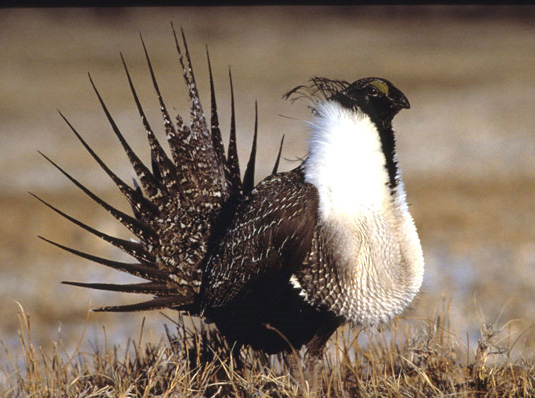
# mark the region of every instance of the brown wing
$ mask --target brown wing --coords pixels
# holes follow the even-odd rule
[[[258,185],[237,209],[234,219],[211,255],[207,265],[201,290],[202,307],[217,307],[225,305],[238,298],[254,283],[275,274],[290,276],[291,269],[302,263],[311,246],[313,233],[317,220],[318,196],[316,188],[312,185],[305,182],[302,169],[298,168],[290,172],[274,175],[267,178]]]

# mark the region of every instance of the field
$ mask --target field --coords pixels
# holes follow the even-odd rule
[[[118,174],[129,182],[133,174],[91,91],[86,74],[90,72],[120,126],[134,148],[148,160],[144,133],[128,89],[118,52],[123,52],[152,125],[158,126],[159,111],[146,68],[138,34],[143,33],[167,103],[174,112],[187,113],[186,92],[181,81],[169,21],[185,28],[200,89],[207,107],[208,87],[205,44],[209,45],[223,127],[229,128],[228,65],[232,68],[237,101],[238,141],[243,166],[252,137],[254,100],[259,102],[260,128],[258,181],[271,170],[281,135],[286,134],[283,169],[291,169],[306,152],[306,104],[282,101],[281,95],[315,75],[351,80],[372,75],[387,77],[408,96],[412,107],[395,118],[398,152],[411,207],[424,247],[426,273],[423,290],[408,312],[382,332],[347,328],[332,341],[322,375],[325,396],[457,396],[529,396],[535,394],[534,352],[535,348],[535,139],[535,35],[533,7],[432,7],[255,7],[100,9],[0,9],[0,43],[5,52],[1,60],[0,99],[0,313],[1,367],[0,394],[15,396],[127,396],[131,395],[218,396],[297,396],[302,381],[289,379],[286,365],[277,358],[266,358],[244,351],[250,366],[239,370],[223,356],[211,360],[208,346],[225,353],[218,343],[199,344],[204,337],[200,329],[179,345],[170,343],[182,329],[174,326],[178,316],[173,312],[125,315],[88,313],[88,307],[133,301],[120,295],[89,292],[59,284],[63,280],[125,282],[125,277],[65,254],[37,239],[37,234],[95,254],[121,259],[121,254],[55,215],[26,193],[31,191],[100,230],[129,239],[127,233],[39,156],[40,149],[113,204],[126,210],[128,206],[57,115],[59,108]],[[185,350],[204,353],[184,358]]]
[[[138,336],[128,339],[125,348],[103,346],[88,352],[75,351],[67,355],[61,342],[56,342],[53,349],[45,353],[42,349],[37,350],[32,344],[29,318],[21,307],[19,313],[20,343],[25,365],[17,367],[9,354],[12,369],[18,369],[9,375],[10,388],[5,390],[5,394],[44,397],[52,396],[85,397],[115,396],[122,397],[136,396],[195,397],[425,397],[433,396],[488,397],[531,397],[535,392],[535,364],[531,361],[511,359],[511,352],[515,342],[507,341],[507,346],[500,344],[509,336],[489,325],[482,327],[482,335],[471,357],[469,348],[460,356],[459,343],[451,332],[447,307],[433,319],[425,320],[414,325],[395,323],[385,330],[366,333],[367,342],[364,347],[358,343],[359,337],[350,328],[341,328],[332,338],[317,380],[307,377],[307,369],[302,364],[302,353],[294,352],[298,364],[297,371],[281,356],[266,356],[248,349],[242,349],[241,356],[242,365],[237,365],[228,354],[229,348],[214,330],[180,319],[175,329],[166,328],[166,337],[156,344],[143,341],[143,323]],[[497,362],[488,359],[495,355],[503,355],[504,359]]]

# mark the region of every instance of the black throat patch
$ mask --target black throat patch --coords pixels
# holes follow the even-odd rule
[[[395,154],[396,154],[396,145],[395,136],[392,127],[391,122],[382,122],[371,118],[378,130],[381,142],[382,150],[386,160],[385,167],[389,176],[389,181],[388,185],[392,192],[396,189],[398,182],[397,176],[398,174],[398,166]]]

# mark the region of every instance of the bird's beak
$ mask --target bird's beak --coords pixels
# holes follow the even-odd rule
[[[406,109],[410,109],[410,104],[408,100],[404,94],[400,91],[399,91],[393,96],[392,97],[392,103],[399,109],[397,110]]]

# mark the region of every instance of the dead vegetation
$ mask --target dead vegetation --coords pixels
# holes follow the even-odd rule
[[[229,348],[214,329],[182,317],[172,328],[165,327],[165,337],[157,344],[143,342],[143,325],[137,339],[127,339],[125,347],[105,347],[86,353],[75,350],[74,354],[67,355],[61,341],[56,341],[52,350],[46,351],[32,344],[31,337],[30,317],[21,306],[18,314],[20,349],[10,352],[2,342],[4,354],[8,360],[4,373],[4,382],[0,394],[7,397],[29,396],[34,397],[155,397],[309,397],[306,385],[290,376],[289,366],[282,357],[271,357],[243,348],[237,363],[229,353]],[[507,336],[506,327],[499,328],[495,325],[482,325],[480,340],[474,351],[464,345],[462,337],[454,335],[449,324],[449,309],[443,309],[433,318],[418,320],[399,320],[383,330],[362,332],[360,337],[350,328],[342,328],[331,341],[331,346],[323,360],[321,397],[418,397],[441,396],[480,397],[528,397],[535,395],[535,364],[532,357],[512,358],[510,354],[515,342]]]

